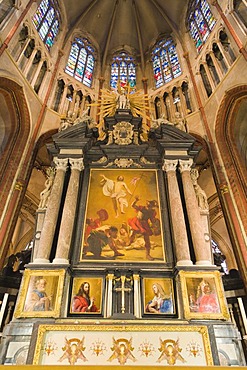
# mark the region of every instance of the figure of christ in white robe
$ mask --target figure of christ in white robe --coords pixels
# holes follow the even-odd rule
[[[126,197],[127,193],[131,195],[133,194],[132,193],[124,181],[124,177],[120,175],[121,176],[118,176],[116,181],[109,179],[103,175],[101,175],[103,179],[101,180],[104,181],[103,188],[103,195],[111,197],[116,217],[120,216],[119,215],[119,209],[122,214],[126,213],[125,212],[124,209],[128,206],[128,202]]]

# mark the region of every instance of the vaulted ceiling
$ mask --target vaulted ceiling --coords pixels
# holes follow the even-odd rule
[[[90,34],[98,46],[101,60],[105,60],[107,53],[126,47],[130,47],[138,57],[142,58],[155,41],[160,34],[168,34],[179,29],[182,21],[182,17],[188,6],[189,0],[78,0],[64,1],[65,12],[67,16],[68,31],[66,41],[74,30],[83,30],[86,34]]]

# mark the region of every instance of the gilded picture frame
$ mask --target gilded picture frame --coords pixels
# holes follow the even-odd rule
[[[38,330],[33,360],[33,365],[68,365],[81,365],[112,368],[112,366],[127,365],[128,369],[137,366],[145,368],[145,366],[162,367],[170,365],[183,366],[208,366],[213,365],[213,360],[208,331],[207,326],[199,325],[116,325],[99,323],[90,325],[80,324],[65,324],[39,325]]]
[[[225,297],[221,276],[219,271],[194,271],[196,272],[188,271],[189,272],[181,271],[179,273],[181,281],[181,288],[184,306],[184,315],[186,319],[218,319],[229,320],[229,314]]]
[[[15,312],[14,313],[14,317],[18,318],[25,317],[23,318],[34,317],[53,317],[55,318],[59,317],[60,311],[63,288],[65,274],[65,270],[37,270],[25,269],[24,272],[21,288],[19,292],[18,300]]]
[[[83,277],[75,277],[73,280],[71,295],[71,300],[69,310],[70,315],[102,315],[102,308],[103,286],[103,278],[99,277],[90,277],[87,276]]]
[[[141,169],[91,169],[90,173],[85,214],[82,237],[80,261],[86,262],[98,261],[137,262],[141,261],[146,262],[166,262],[160,204],[157,170]]]
[[[143,310],[144,314],[151,315],[156,315],[160,316],[165,315],[172,315],[176,313],[175,304],[173,284],[173,280],[171,278],[151,277],[143,278],[142,284],[143,288]]]

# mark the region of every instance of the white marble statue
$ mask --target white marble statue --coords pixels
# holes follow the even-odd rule
[[[54,167],[50,167],[46,170],[47,178],[45,184],[45,188],[40,194],[40,202],[38,208],[41,209],[45,209],[47,206],[48,201],[51,191],[54,180],[55,174],[56,171]]]
[[[198,203],[199,208],[202,210],[208,210],[209,208],[208,202],[207,200],[207,196],[204,190],[198,185],[197,180],[199,176],[198,170],[196,169],[192,169],[191,172],[191,177],[194,188]]]

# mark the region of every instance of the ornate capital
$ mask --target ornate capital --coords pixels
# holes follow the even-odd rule
[[[53,160],[54,164],[55,162],[56,168],[57,170],[61,170],[66,171],[68,166],[68,158],[63,159],[55,157]]]
[[[179,169],[181,173],[186,172],[184,171],[188,171],[190,172],[192,164],[193,164],[193,159],[189,158],[191,159],[185,160],[179,160]]]
[[[113,280],[114,276],[114,274],[111,274],[111,273],[107,275],[107,279],[110,281],[111,280]]]
[[[163,171],[170,172],[172,171],[175,172],[177,167],[178,161],[179,160],[172,160],[164,159],[164,160],[162,168]]]
[[[84,165],[83,158],[69,158],[69,162],[71,166],[71,170],[77,170],[82,171],[84,169]]]
[[[136,281],[140,281],[140,277],[139,274],[133,274],[133,280]]]

